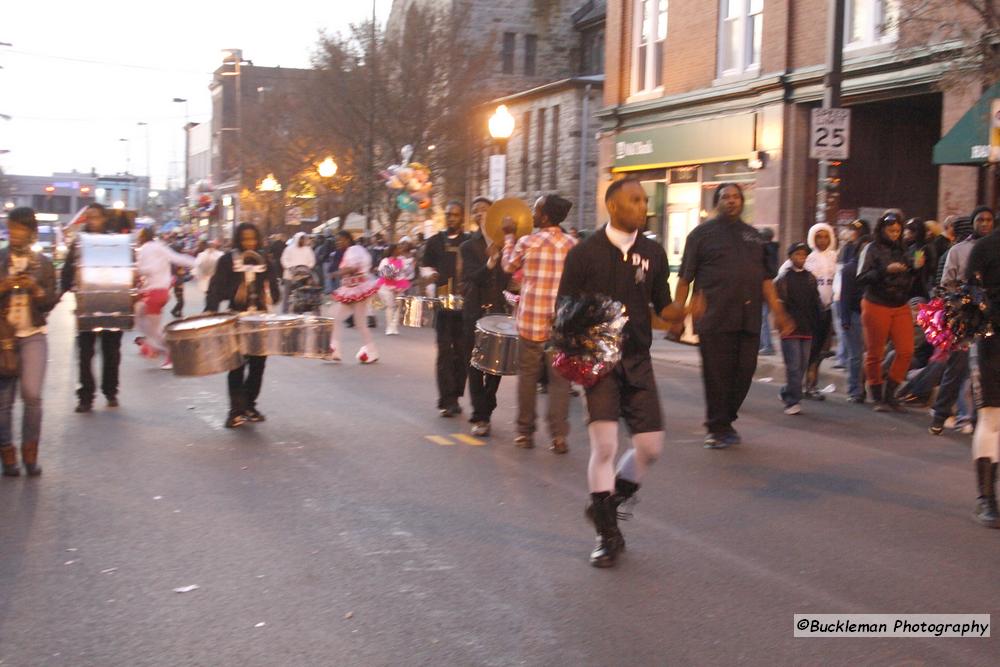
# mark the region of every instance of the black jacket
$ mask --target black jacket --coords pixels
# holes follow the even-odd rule
[[[851,313],[861,313],[861,302],[864,289],[857,281],[858,264],[862,250],[868,242],[867,236],[855,242],[845,244],[841,249],[838,260],[841,265],[841,286],[839,311],[842,324],[850,326]]]
[[[567,256],[558,291],[558,297],[586,294],[603,294],[621,302],[625,307],[629,320],[624,330],[623,357],[648,357],[652,338],[650,306],[658,313],[671,303],[669,284],[669,266],[664,247],[639,233],[626,258],[608,238],[605,229],[601,228],[573,247]]]
[[[795,321],[795,331],[790,335],[783,338],[793,338],[812,337],[818,329],[822,308],[819,296],[817,282],[813,274],[806,270],[797,271],[791,267],[775,281],[775,287],[788,315]]]
[[[26,273],[32,277],[45,294],[41,299],[31,298],[31,308],[32,326],[39,327],[45,326],[48,314],[60,300],[61,294],[57,288],[54,268],[51,261],[45,256],[39,253],[31,252]],[[0,254],[0,280],[6,278],[8,274],[10,253],[9,249],[1,249]],[[9,293],[0,293],[0,312],[6,311],[10,295]]]
[[[876,229],[874,240],[864,249],[857,277],[857,282],[865,288],[864,298],[876,304],[888,307],[898,307],[906,304],[910,296],[914,278],[913,261],[900,240],[893,244],[884,234],[885,223],[880,222]],[[886,268],[893,263],[901,263],[907,266],[907,270],[899,273],[889,273]]]
[[[243,274],[234,270],[234,255],[239,251],[230,251],[219,258],[216,270],[210,282],[206,297],[205,310],[211,312],[219,311],[222,302],[228,302],[228,310],[245,311],[252,305],[259,310],[266,310],[266,304],[259,298],[253,304],[240,301],[240,287],[245,283]],[[272,303],[277,303],[281,296],[278,280],[279,272],[267,253],[260,253],[267,263],[267,270],[255,275],[256,295],[262,295],[266,285],[270,292]]]
[[[470,238],[470,234],[463,232],[455,239],[449,239],[446,231],[442,231],[427,240],[421,263],[421,266],[429,267],[435,269],[438,273],[436,285],[440,287],[448,285],[449,279],[459,281],[462,277],[456,270],[460,246]],[[456,284],[454,287],[456,294],[459,290]]]
[[[485,314],[506,313],[506,302],[503,292],[509,277],[502,269],[499,260],[493,269],[488,268],[487,242],[481,232],[477,232],[460,246],[462,261],[462,282],[464,286],[464,301],[463,317],[467,320],[476,320]]]

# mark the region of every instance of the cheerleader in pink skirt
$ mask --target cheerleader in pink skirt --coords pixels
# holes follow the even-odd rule
[[[398,311],[396,299],[407,291],[411,285],[410,280],[413,276],[413,260],[408,256],[408,244],[402,243],[390,245],[386,257],[381,260],[378,268],[379,280],[379,295],[386,308],[386,335],[399,335]]]
[[[380,289],[378,282],[371,273],[372,259],[368,250],[360,245],[355,245],[351,234],[343,230],[337,235],[344,235],[350,245],[345,251],[340,263],[339,270],[333,275],[340,278],[340,286],[333,292],[332,297],[336,301],[334,315],[335,323],[331,353],[331,360],[341,361],[341,340],[342,324],[349,316],[353,316],[357,331],[361,334],[363,345],[355,356],[363,364],[375,363],[378,359],[378,353],[370,329],[365,325],[369,311],[370,298]]]

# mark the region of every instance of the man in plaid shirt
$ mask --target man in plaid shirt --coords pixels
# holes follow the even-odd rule
[[[569,201],[556,195],[546,195],[537,199],[533,210],[535,227],[540,230],[515,242],[513,222],[504,224],[506,240],[502,255],[502,269],[508,273],[523,272],[517,318],[519,332],[518,407],[516,446],[527,449],[533,448],[533,434],[535,430],[537,386],[544,362],[548,366],[549,388],[548,419],[552,451],[561,454],[567,452],[569,385],[567,380],[552,370],[552,353],[545,350],[553,319],[557,294],[566,256],[576,242],[558,226],[564,220],[573,204]]]

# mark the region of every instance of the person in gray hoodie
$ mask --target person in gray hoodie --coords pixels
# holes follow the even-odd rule
[[[942,435],[946,419],[951,416],[954,406],[969,375],[969,350],[955,349],[950,352],[937,396],[932,409],[932,422],[928,431],[934,435]],[[971,214],[971,235],[951,247],[945,257],[941,286],[946,287],[961,284],[964,279],[973,247],[978,240],[993,232],[995,224],[993,210],[981,205]],[[965,221],[960,221],[955,224],[956,238],[960,238],[967,230]]]

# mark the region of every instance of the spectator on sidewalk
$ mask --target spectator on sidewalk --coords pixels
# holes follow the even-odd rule
[[[924,266],[924,257],[919,255],[911,257],[902,244],[902,214],[896,210],[889,210],[879,219],[872,242],[865,247],[858,271],[858,281],[865,289],[862,301],[862,321],[866,351],[865,358],[865,372],[877,411],[902,410],[896,398],[896,391],[906,377],[914,352],[913,321],[908,301],[916,274]],[[881,367],[888,339],[892,341],[896,356],[889,371],[887,383],[883,378]]]
[[[774,283],[777,294],[788,315],[795,322],[794,330],[781,336],[781,344],[786,373],[786,381],[779,394],[785,406],[784,413],[788,415],[797,415],[801,413],[800,403],[803,396],[803,381],[813,345],[813,337],[821,326],[822,306],[816,278],[805,268],[810,249],[807,244],[799,242],[789,248],[789,266]]]
[[[769,275],[775,275],[778,269],[779,249],[779,244],[774,241],[774,230],[768,226],[760,230],[761,237],[764,241],[764,249]],[[768,303],[765,299],[762,306],[761,341],[759,352],[761,356],[774,356],[775,350],[772,341],[772,335],[770,317],[770,309]]]
[[[848,386],[847,390],[849,403],[862,404],[865,400],[864,383],[862,377],[863,334],[861,322],[861,304],[863,288],[857,281],[857,272],[860,256],[864,247],[870,242],[870,225],[866,220],[857,219],[848,224],[849,240],[843,247],[840,254],[840,265],[841,286],[838,313],[843,331],[847,353]]]

